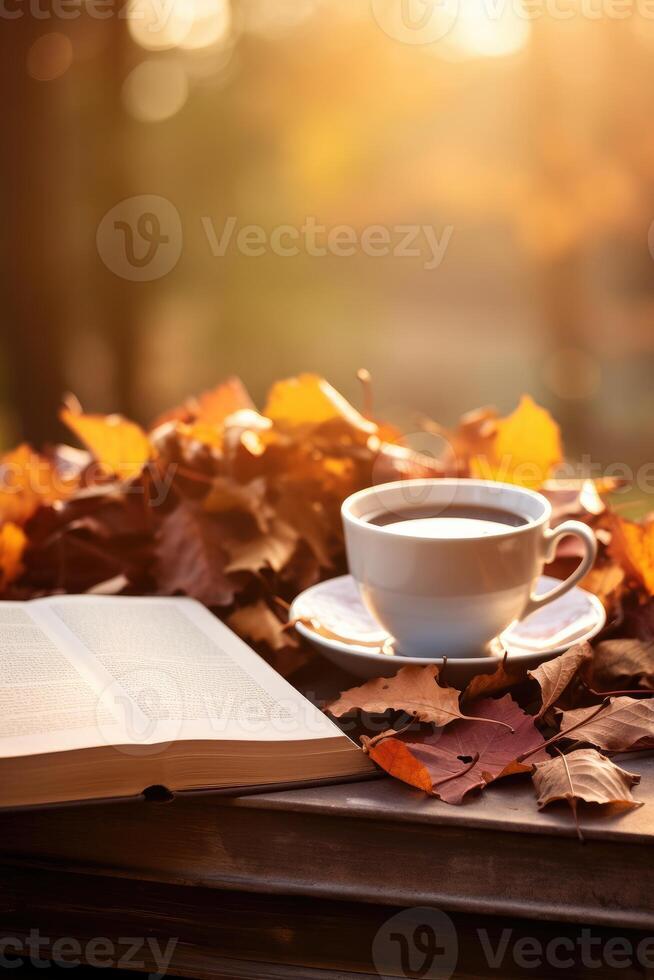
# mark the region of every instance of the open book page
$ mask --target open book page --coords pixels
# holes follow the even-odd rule
[[[119,720],[98,703],[102,680],[94,675],[93,666],[85,652],[68,650],[57,633],[42,623],[34,602],[1,602],[0,607],[0,757],[98,744],[98,724],[115,726]]]
[[[242,740],[287,740],[333,738],[341,734],[338,728],[296,691],[246,645],[198,603],[190,599],[75,596],[40,599],[17,607],[38,622],[50,644],[44,660],[56,656],[56,669],[52,671],[52,683],[61,676],[71,679],[63,692],[66,705],[78,712],[83,703],[94,717],[91,732],[77,713],[69,728],[62,729],[51,704],[42,715],[48,751],[102,744],[145,745],[189,739]],[[12,739],[13,749],[0,741],[0,755],[43,751],[43,732]]]

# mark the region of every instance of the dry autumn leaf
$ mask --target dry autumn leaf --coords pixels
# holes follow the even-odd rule
[[[298,647],[298,641],[296,635],[292,634],[263,600],[258,600],[254,603],[235,610],[226,620],[227,624],[241,636],[255,643],[264,642],[273,650],[277,651],[289,647]]]
[[[609,547],[609,553],[624,570],[628,577],[642,584],[650,596],[654,594],[654,521],[639,524],[612,513],[610,520],[611,540]]]
[[[597,707],[582,708],[561,712],[561,731],[563,732],[575,726],[569,737],[579,742],[587,742],[606,751],[620,752],[635,749],[647,749],[654,748],[654,700],[640,700],[625,696],[614,698],[598,713]]]
[[[488,450],[474,457],[471,462],[472,475],[482,478],[518,484],[536,489],[542,486],[562,459],[562,447],[560,429],[545,409],[539,406],[527,395],[523,395],[518,406],[512,414],[494,422],[494,434]]]
[[[631,596],[632,602],[629,607],[625,607],[622,612],[620,628],[621,635],[631,638],[636,638],[648,643],[654,640],[654,599],[649,597],[644,600],[636,594]]]
[[[548,499],[552,507],[552,523],[556,524],[568,518],[582,519],[586,517],[598,516],[606,511],[606,506],[601,496],[601,492],[606,492],[616,487],[605,481],[596,481],[588,479],[580,481],[550,480],[546,481],[540,492]]]
[[[465,413],[460,419],[458,427],[453,434],[453,444],[458,457],[469,458],[484,454],[491,450],[493,441],[497,431],[498,411],[492,406],[485,406]]]
[[[633,638],[622,638],[600,642],[594,649],[592,661],[588,667],[588,675],[591,687],[601,693],[610,691],[631,689],[641,687],[645,690],[654,690],[654,638],[644,641]]]
[[[87,447],[84,451],[61,445],[42,458],[27,446],[7,456],[5,495],[0,490],[0,521],[23,524],[28,539],[23,571],[13,583],[5,580],[2,595],[8,598],[64,591],[86,591],[107,581],[128,583],[123,588],[137,594],[186,592],[226,612],[264,603],[272,609],[276,596],[290,602],[301,589],[317,581],[323,568],[341,575],[346,569],[339,505],[345,496],[370,484],[391,459],[390,448],[383,440],[397,432],[363,417],[324,380],[311,374],[275,385],[268,403],[274,419],[259,414],[240,380],[231,379],[166,414],[147,436],[137,425],[119,417],[85,415],[70,396],[61,416]],[[388,468],[390,479],[402,474],[392,459]],[[271,656],[277,667],[285,659]]]
[[[202,393],[193,400],[193,414],[196,421],[215,426],[223,425],[228,418],[237,412],[244,410],[255,410],[255,405],[243,383],[238,377],[231,377],[212,389]]]
[[[268,531],[273,511],[266,501],[266,481],[261,477],[257,478],[246,484],[241,484],[228,477],[217,477],[212,482],[208,493],[203,500],[204,509],[209,513],[222,514],[233,512],[239,512],[247,514],[252,518],[260,532],[264,534]]]
[[[239,411],[254,409],[254,404],[242,381],[237,377],[230,377],[211,389],[188,399],[182,404],[160,415],[152,425],[152,430],[169,421],[179,421],[185,423],[197,422],[215,429],[222,426],[228,417]]]
[[[584,663],[592,657],[592,651],[588,642],[574,646],[562,655],[544,663],[532,671],[528,672],[529,676],[538,683],[541,689],[542,705],[537,715],[538,718],[542,717],[549,708],[556,703],[561,694],[565,691]]]
[[[153,453],[152,445],[144,431],[136,424],[116,414],[108,415],[86,415],[64,406],[60,414],[61,419],[83,443],[106,474],[124,480],[131,480],[140,475]]]
[[[616,563],[609,560],[602,562],[598,562],[584,578],[581,582],[580,586],[598,597],[609,610],[622,591],[625,578],[625,571]]]
[[[181,593],[199,600],[208,606],[228,606],[234,600],[235,584],[227,576],[224,569],[225,557],[222,547],[223,532],[219,524],[194,503],[183,502],[162,521],[156,548],[157,576],[160,592],[167,594]]]
[[[442,687],[438,684],[439,668],[432,664],[424,667],[409,665],[400,669],[393,678],[375,678],[360,686],[341,693],[340,697],[326,707],[334,717],[341,717],[351,711],[360,710],[369,713],[383,713],[391,709],[404,711],[418,721],[432,723],[438,726],[443,726],[462,716],[459,704],[460,691],[450,687]]]
[[[409,733],[397,735],[390,731],[387,736],[363,740],[370,757],[389,774],[451,804],[460,804],[466,794],[502,777],[528,771],[534,761],[547,756],[542,748],[544,741],[532,718],[524,712],[508,694],[502,698],[478,701],[471,707],[472,717],[456,721],[444,730],[420,737]],[[517,760],[527,753],[531,754],[529,763]]]
[[[274,516],[266,532],[244,539],[224,535],[221,544],[230,557],[224,571],[231,573],[241,571],[256,573],[266,568],[270,568],[275,572],[281,571],[290,560],[298,542],[298,533],[291,525]]]
[[[476,675],[468,684],[463,692],[462,701],[465,703],[476,700],[481,697],[499,693],[523,681],[526,677],[526,670],[518,665],[514,665],[509,659],[506,652],[504,657],[493,672]]]
[[[577,811],[577,801],[602,805],[611,805],[629,808],[642,805],[632,797],[631,788],[640,782],[640,776],[619,768],[610,760],[593,749],[579,749],[534,766],[533,780],[540,809],[555,801],[566,800],[573,810],[579,836],[583,839],[579,827]]]

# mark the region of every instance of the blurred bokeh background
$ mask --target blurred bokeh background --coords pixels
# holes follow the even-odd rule
[[[185,396],[238,373],[258,401],[273,380],[305,369],[319,372],[359,405],[355,370],[364,365],[373,375],[376,413],[411,427],[420,413],[450,425],[464,409],[491,402],[508,411],[527,390],[560,420],[571,455],[589,454],[600,464],[646,461],[654,433],[654,267],[648,236],[654,213],[654,11],[644,4],[603,0],[460,0],[318,0],[8,0],[1,9],[0,70],[5,98],[2,345],[0,349],[0,445],[57,438],[56,410],[63,390],[74,390],[87,411],[118,410],[144,423]],[[358,244],[315,254],[302,229],[309,218],[327,230],[346,225]],[[163,242],[174,258],[148,274],[148,250]],[[297,254],[290,255],[288,234],[274,248],[269,236],[282,225],[298,231]],[[403,226],[417,226],[413,255],[396,254]],[[236,235],[249,225],[263,245],[239,247]],[[435,261],[422,227],[427,225],[443,248]],[[377,247],[362,247],[360,236],[379,226]],[[235,230],[221,256],[219,239],[230,220]]]

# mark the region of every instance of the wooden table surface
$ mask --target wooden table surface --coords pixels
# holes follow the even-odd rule
[[[51,935],[138,936],[138,928],[179,939],[172,970],[186,976],[319,977],[375,976],[374,937],[400,909],[429,906],[445,911],[455,923],[460,949],[458,977],[526,975],[512,961],[493,973],[480,946],[478,928],[548,938],[577,936],[584,923],[600,936],[642,938],[654,933],[654,758],[630,756],[625,762],[644,775],[637,794],[646,806],[610,817],[587,806],[580,819],[586,842],[580,843],[565,803],[539,813],[528,778],[490,787],[466,805],[454,808],[388,779],[231,798],[213,794],[181,796],[168,804],[138,801],[0,814],[1,910],[0,934],[23,935],[36,926]],[[579,964],[567,976],[612,976]],[[621,969],[615,975],[625,978],[654,975]],[[529,976],[558,975],[529,969]]]

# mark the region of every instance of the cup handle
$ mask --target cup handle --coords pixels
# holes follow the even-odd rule
[[[569,535],[577,535],[585,545],[585,554],[578,566],[570,576],[545,594],[538,595],[532,594],[521,617],[523,619],[542,607],[566,593],[591,570],[597,553],[597,542],[593,531],[584,523],[572,520],[568,520],[554,528],[545,531],[545,561],[550,562],[554,558],[558,541],[563,537]]]

